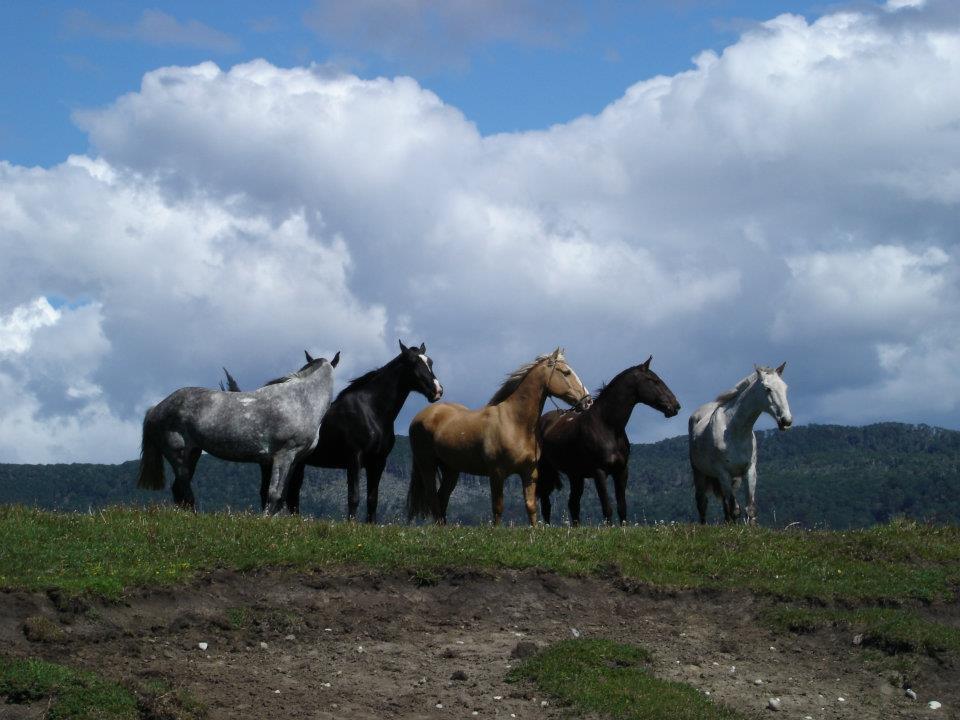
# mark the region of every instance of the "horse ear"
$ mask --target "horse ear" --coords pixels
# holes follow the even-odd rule
[[[646,361],[641,365],[642,369],[647,370],[649,369],[650,364],[652,360],[652,355],[650,355]]]
[[[754,364],[754,368],[757,375],[762,379],[762,373],[763,375],[761,368],[756,364]]]
[[[558,346],[552,354],[552,359],[555,360],[559,357],[562,351],[560,347]]]
[[[304,350],[307,363],[311,363],[314,362],[314,359],[307,350]]]
[[[786,365],[786,361],[784,361],[781,365],[776,368],[776,371],[778,375],[782,376],[784,370]]]
[[[401,352],[405,352],[409,349],[403,344],[402,340],[398,340]]]
[[[422,342],[420,348],[420,352],[421,354],[425,354],[426,352],[425,343]]]
[[[340,351],[337,351],[337,352],[334,357],[330,363],[332,367],[336,367],[338,365],[340,358]]]

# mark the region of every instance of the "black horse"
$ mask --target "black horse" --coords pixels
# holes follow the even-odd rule
[[[626,523],[626,488],[630,447],[625,428],[635,405],[644,403],[662,412],[667,417],[673,417],[679,412],[680,406],[673,393],[650,368],[651,357],[643,363],[626,369],[604,386],[588,408],[564,411],[556,410],[544,414],[540,420],[541,445],[537,489],[544,521],[549,524],[551,515],[550,492],[560,487],[559,473],[563,472],[570,480],[569,508],[572,525],[579,525],[581,499],[585,477],[593,477],[606,523],[611,523],[612,511],[607,492],[607,476],[613,475],[620,523]]]
[[[440,399],[444,390],[432,371],[433,361],[426,354],[425,345],[408,348],[400,341],[400,354],[382,367],[371,371],[355,379],[334,399],[321,424],[317,446],[305,459],[291,470],[285,504],[291,513],[299,513],[299,498],[304,476],[304,464],[318,467],[346,469],[348,485],[348,517],[355,520],[359,504],[358,486],[361,467],[367,472],[367,522],[376,522],[379,484],[389,454],[395,443],[394,422],[411,391],[419,392],[431,402]],[[262,482],[261,501],[265,498],[265,487]]]

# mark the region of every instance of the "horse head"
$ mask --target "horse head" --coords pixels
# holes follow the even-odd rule
[[[775,369],[755,366],[757,376],[757,385],[762,387],[765,395],[765,402],[763,410],[772,416],[777,423],[780,430],[785,430],[791,426],[793,421],[787,397],[787,384],[783,381],[782,376],[786,364],[785,362]]]
[[[443,394],[443,388],[433,372],[433,360],[427,355],[424,342],[419,348],[406,346],[399,340],[402,361],[407,372],[410,384],[412,388],[423,395],[431,402],[439,400]]]
[[[637,401],[660,411],[668,418],[676,416],[679,412],[681,407],[674,394],[658,375],[649,368],[652,360],[652,354],[645,362],[634,367],[634,376],[636,383]]]
[[[558,347],[554,352],[545,359],[543,368],[546,374],[545,386],[548,394],[558,398],[574,406],[579,405],[584,406],[588,404],[589,393],[572,367],[567,363],[562,349]]]

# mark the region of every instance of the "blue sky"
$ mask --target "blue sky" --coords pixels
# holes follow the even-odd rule
[[[351,35],[339,36],[317,30],[323,20],[310,23],[311,2],[264,3],[247,1],[137,3],[100,1],[79,4],[74,2],[7,2],[0,7],[0,40],[4,48],[0,78],[0,157],[15,163],[49,165],[87,149],[86,135],[70,120],[73,110],[100,106],[138,87],[144,72],[166,65],[191,65],[211,59],[222,67],[261,57],[280,67],[329,63],[366,76],[409,74],[459,109],[485,134],[542,128],[600,110],[640,78],[688,70],[693,56],[706,49],[720,50],[749,25],[786,11],[814,17],[828,5],[820,2],[770,2],[739,0],[667,0],[644,2],[556,3],[561,20],[548,37],[538,37],[533,29],[514,39],[478,38],[453,51],[426,46],[420,54],[399,51],[386,55]],[[162,13],[178,26],[179,35],[136,31],[146,12]],[[191,35],[189,23],[203,25]]]
[[[144,410],[179,386],[216,386],[222,364],[247,388],[298,366],[305,347],[318,356],[342,350],[339,384],[393,358],[398,342],[426,344],[447,399],[477,407],[512,369],[559,345],[589,388],[648,357],[685,408],[675,419],[638,407],[627,431],[644,442],[684,433],[687,414],[761,365],[786,365],[795,424],[901,421],[960,427],[960,10],[956,0],[868,0],[840,4],[689,0],[637,3],[524,0],[306,0],[295,4],[231,3],[11,2],[0,5],[0,388],[0,462],[115,461],[136,457]],[[426,400],[414,396],[397,421],[400,433]]]

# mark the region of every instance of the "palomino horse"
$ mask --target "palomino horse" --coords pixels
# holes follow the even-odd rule
[[[755,492],[757,477],[757,448],[753,426],[763,412],[772,415],[780,430],[786,430],[793,422],[787,398],[787,386],[782,377],[786,362],[774,370],[767,367],[755,367],[755,371],[713,401],[699,407],[691,416],[688,427],[690,461],[693,470],[697,507],[701,524],[706,522],[707,490],[712,490],[723,502],[725,520],[729,522],[740,516],[740,508],[733,493],[746,477],[747,516],[749,524],[756,524]]]
[[[148,410],[144,418],[138,487],[159,490],[165,486],[163,460],[169,461],[174,471],[173,496],[176,504],[193,508],[194,504],[191,480],[202,451],[226,460],[259,463],[270,480],[265,512],[272,514],[282,510],[290,468],[316,447],[321,421],[331,402],[334,364],[321,358],[309,362],[301,369],[252,392],[225,392],[195,387],[179,389]]]
[[[494,525],[500,524],[503,511],[503,490],[505,478],[515,473],[521,476],[526,509],[531,527],[536,525],[536,494],[538,447],[536,429],[547,395],[554,396],[574,405],[588,396],[588,392],[565,359],[559,347],[552,354],[540,356],[511,374],[485,407],[474,411],[460,404],[440,403],[429,406],[418,413],[411,422],[409,433],[413,461],[407,502],[409,518],[431,515],[438,522],[445,523],[448,501],[461,472],[489,477]],[[436,484],[438,470],[441,478],[439,491]]]
[[[544,521],[549,524],[551,513],[550,493],[560,486],[559,472],[566,474],[570,482],[569,508],[571,523],[576,526],[580,521],[580,504],[586,476],[594,478],[605,522],[611,524],[612,511],[607,492],[607,476],[613,476],[620,524],[627,522],[626,491],[630,445],[625,428],[636,404],[643,403],[661,412],[668,418],[677,415],[681,407],[671,390],[650,368],[652,356],[645,362],[622,371],[600,390],[589,408],[579,411],[552,411],[543,415],[539,423],[542,444],[537,489]]]
[[[426,353],[425,345],[407,348],[400,340],[400,353],[383,367],[371,371],[355,379],[335,398],[323,419],[316,448],[291,471],[286,501],[290,513],[299,513],[299,500],[305,465],[346,469],[348,489],[348,518],[355,519],[359,504],[358,490],[360,470],[365,469],[367,491],[366,522],[376,522],[379,484],[389,455],[395,443],[394,423],[410,392],[415,391],[432,403],[442,397],[443,389],[433,372],[433,361]],[[262,478],[261,499],[266,505],[269,477]],[[229,388],[239,390],[230,374],[224,368]]]

